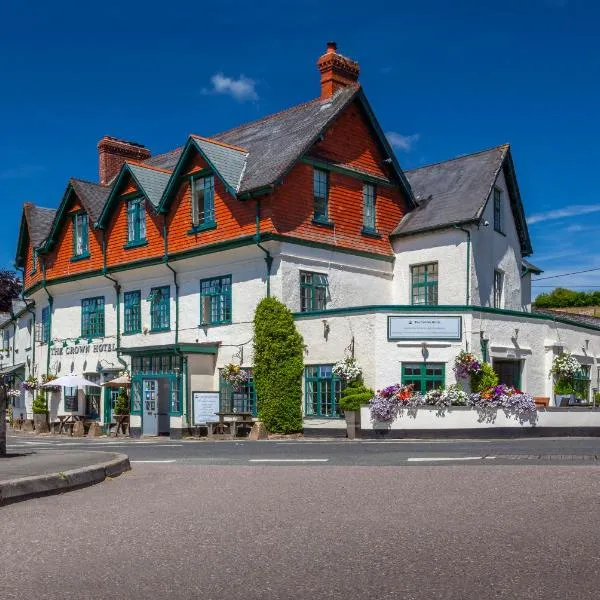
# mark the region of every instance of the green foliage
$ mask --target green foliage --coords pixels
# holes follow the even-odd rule
[[[478,373],[472,373],[470,377],[471,391],[475,393],[484,391],[499,384],[499,380],[497,375],[489,363],[483,362],[481,365],[481,371]]]
[[[129,414],[129,399],[125,388],[120,388],[119,394],[115,403],[114,412],[115,415],[125,415]]]
[[[558,395],[570,395],[576,392],[575,391],[572,381],[566,378],[562,377],[555,382],[554,388],[554,393]]]
[[[588,292],[581,292],[559,287],[548,293],[543,293],[537,296],[534,302],[534,306],[540,308],[556,308],[593,306],[600,305],[600,291]]]
[[[594,395],[594,406],[600,406],[600,392],[596,392]]]
[[[345,388],[342,393],[339,404],[340,408],[344,411],[356,411],[360,410],[360,406],[368,403],[375,395],[373,390],[365,386],[361,376],[355,380],[349,383]]]
[[[276,433],[292,433],[302,431],[303,426],[302,415],[302,378],[304,366],[303,362],[304,342],[296,328],[291,311],[283,304],[275,298],[265,298],[258,304],[254,319],[254,361],[253,374],[256,388],[258,416],[264,423],[268,431]]]
[[[40,388],[32,404],[32,412],[35,414],[46,414],[50,411],[48,409],[47,398],[47,393],[44,388]]]

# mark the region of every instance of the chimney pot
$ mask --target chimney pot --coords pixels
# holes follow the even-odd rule
[[[337,43],[334,41],[330,41],[328,42],[327,43],[327,53],[335,53],[337,50]]]
[[[99,176],[100,184],[106,185],[117,175],[124,163],[128,160],[143,161],[151,157],[151,153],[146,147],[139,143],[123,140],[110,136],[104,136],[98,144],[99,160]]]
[[[321,56],[317,62],[321,75],[321,99],[326,99],[332,97],[339,89],[357,83],[360,69],[358,63],[338,53],[336,42],[330,41],[327,45],[326,53]]]

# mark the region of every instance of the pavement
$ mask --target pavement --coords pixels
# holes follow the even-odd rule
[[[114,477],[130,469],[128,456],[117,452],[81,450],[70,451],[57,449],[35,449],[31,446],[20,450],[9,444],[7,456],[0,457],[0,505],[30,498],[38,495],[62,492],[84,486],[102,482],[108,477]]]

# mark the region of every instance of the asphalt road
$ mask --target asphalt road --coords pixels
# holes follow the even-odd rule
[[[321,465],[283,466],[209,466],[201,464],[139,464],[129,473],[89,488],[10,505],[0,509],[0,596],[3,600],[172,599],[438,599],[450,600],[523,599],[597,599],[600,591],[600,553],[598,542],[599,469],[594,466],[471,466],[371,467]]]
[[[300,464],[338,466],[422,466],[434,464],[504,465],[525,464],[577,464],[600,465],[600,438],[546,438],[524,439],[417,441],[404,440],[388,441],[319,441],[315,440],[250,442],[246,441],[170,441],[167,437],[150,440],[112,439],[105,438],[95,439],[63,437],[50,437],[16,434],[8,438],[8,452],[35,452],[42,453],[46,450],[94,450],[123,452],[129,456],[132,464],[157,463],[171,464],[296,466]]]

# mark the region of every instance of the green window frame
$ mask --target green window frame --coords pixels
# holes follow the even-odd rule
[[[493,278],[493,308],[502,308],[503,293],[504,281],[504,273],[501,271],[495,268]]]
[[[573,380],[573,386],[575,397],[580,400],[586,402],[590,402],[590,395],[591,379],[590,377],[591,369],[590,365],[581,365],[579,370]]]
[[[369,233],[376,233],[376,186],[366,182],[363,186],[363,230]]]
[[[88,298],[81,301],[82,309],[81,337],[85,338],[104,337],[105,333],[105,300],[102,295],[101,297]]]
[[[305,367],[305,416],[310,417],[341,418],[339,403],[343,389],[343,381],[332,372],[333,365],[328,365],[314,365]]]
[[[37,271],[38,254],[36,249],[32,249],[32,267],[30,273],[32,275],[36,273]]]
[[[301,312],[308,312],[321,311],[326,309],[329,295],[328,279],[328,275],[314,272],[300,271],[300,288]]]
[[[313,190],[314,212],[314,221],[322,223],[329,223],[329,172],[314,167],[313,180]]]
[[[214,175],[209,175],[192,177],[191,182],[192,206],[192,223],[193,229],[197,231],[203,229],[215,226],[215,206],[214,202],[215,190],[215,180]]]
[[[219,381],[220,407],[220,412],[250,412],[253,416],[257,416],[256,392],[252,369],[250,368],[242,368],[248,375],[248,379],[239,388],[234,390],[230,383],[223,378],[222,369],[220,371]]]
[[[141,415],[142,409],[142,380],[132,380],[131,388],[130,403],[130,410],[131,414]]]
[[[144,197],[135,197],[127,200],[127,242],[126,247],[132,247],[147,244],[146,233],[146,209]]]
[[[200,280],[200,321],[201,325],[217,325],[230,324],[232,321],[232,279],[231,275],[226,275]]]
[[[78,387],[64,387],[64,412],[78,412],[79,406]]]
[[[503,221],[502,198],[502,191],[498,188],[494,188],[493,194],[494,212],[494,230],[500,233],[504,233],[503,228]]]
[[[411,305],[424,305],[431,306],[438,305],[438,295],[439,275],[437,262],[434,262],[411,266]]]
[[[73,260],[81,259],[89,257],[89,241],[88,237],[89,227],[89,222],[87,213],[83,212],[78,212],[73,214],[72,219],[73,248],[72,257]]]
[[[414,385],[414,391],[424,394],[431,390],[445,387],[445,363],[402,363],[402,375],[401,377],[402,385]]]
[[[124,333],[127,334],[141,333],[141,293],[138,289],[137,291],[129,291],[124,294]]]
[[[50,306],[48,305],[42,309],[41,313],[42,335],[42,343],[48,344],[50,341]]]
[[[151,332],[170,331],[170,286],[162,286],[151,289],[150,300],[151,326]]]

